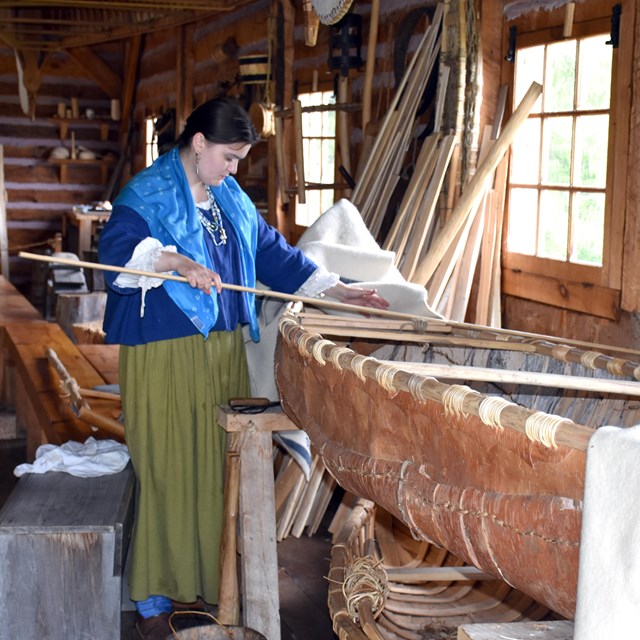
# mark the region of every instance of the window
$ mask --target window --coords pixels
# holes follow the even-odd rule
[[[601,35],[519,49],[515,64],[515,97],[518,104],[533,80],[541,83],[545,90],[529,118],[521,128],[513,144],[509,192],[511,215],[507,238],[507,250],[548,259],[599,266],[603,264],[604,227],[611,76],[612,48],[606,44],[606,36]]]
[[[156,126],[157,117],[154,116],[145,118],[145,167],[150,166],[158,156],[158,143],[156,130]]]
[[[302,118],[303,153],[306,188],[306,204],[295,203],[295,224],[305,227],[309,226],[326,210],[334,204],[335,159],[336,147],[335,139],[336,123],[336,110],[303,110],[308,107],[334,104],[334,96],[332,91],[321,91],[310,93],[300,94],[298,98],[303,109]],[[325,189],[322,185],[328,185]]]
[[[534,81],[543,85],[543,92],[528,118],[518,131],[511,147],[509,178],[507,188],[507,218],[503,247],[503,289],[504,293],[612,319],[619,305],[622,273],[623,234],[625,214],[626,168],[630,98],[623,78],[618,78],[618,70],[630,65],[631,38],[625,38],[626,26],[621,29],[619,49],[610,45],[612,19],[610,15],[575,24],[573,36],[567,39],[558,39],[558,29],[553,27],[518,34],[515,61],[510,67],[514,109]]]

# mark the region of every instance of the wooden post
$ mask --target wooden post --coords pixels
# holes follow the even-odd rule
[[[228,408],[221,406],[218,416],[219,425],[229,433],[237,432],[239,459],[239,499],[238,522],[241,547],[242,601],[242,624],[261,633],[269,640],[280,640],[279,592],[275,512],[272,430],[289,430],[298,428],[278,408],[268,409],[263,414],[249,415],[235,413]]]
[[[306,204],[305,189],[305,178],[304,155],[303,141],[302,120],[302,108],[299,100],[293,100],[293,106],[295,137],[296,176],[298,199],[299,204]]]
[[[0,274],[8,280],[9,276],[8,243],[6,206],[7,196],[5,187],[4,174],[3,146],[0,144]]]

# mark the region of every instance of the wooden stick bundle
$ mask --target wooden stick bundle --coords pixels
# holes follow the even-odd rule
[[[479,202],[486,190],[486,180],[493,172],[512,141],[521,124],[525,121],[539,96],[542,90],[541,85],[533,81],[531,86],[490,150],[474,176],[470,181],[455,206],[450,218],[445,226],[435,239],[431,249],[419,264],[413,278],[414,282],[426,283],[430,280],[442,259],[464,225],[470,212],[476,210]]]

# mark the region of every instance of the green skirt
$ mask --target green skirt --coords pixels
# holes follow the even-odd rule
[[[153,594],[165,595],[177,601],[192,602],[199,596],[209,603],[217,603],[220,573],[220,546],[222,530],[224,461],[226,434],[217,422],[218,407],[232,397],[246,397],[249,393],[249,382],[242,333],[240,329],[233,332],[212,332],[205,341],[200,335],[132,347],[121,346],[120,355],[120,379],[127,443],[137,480],[137,494],[131,564],[130,587],[132,600],[142,600]]]

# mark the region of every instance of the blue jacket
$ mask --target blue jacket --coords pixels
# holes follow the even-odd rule
[[[280,234],[267,224],[235,180],[229,176],[213,192],[224,214],[225,225],[230,226],[226,251],[232,263],[221,268],[213,263],[177,151],[173,149],[159,158],[153,165],[136,175],[123,190],[114,203],[114,209],[99,239],[99,260],[106,264],[124,266],[129,260],[136,245],[147,236],[155,237],[164,245],[175,245],[178,251],[226,276],[223,281],[254,287],[257,279],[274,290],[293,294],[317,267],[298,250],[288,245]],[[249,323],[253,340],[259,340],[254,295],[245,292],[233,295],[225,290],[219,300],[215,293],[209,296],[185,283],[165,281],[162,286],[148,291],[146,295],[144,317],[140,317],[141,293],[140,288],[124,289],[112,286],[118,273],[104,272],[109,287],[104,323],[107,342],[133,345],[191,335],[199,332],[205,336],[213,329],[234,329],[237,322]]]

